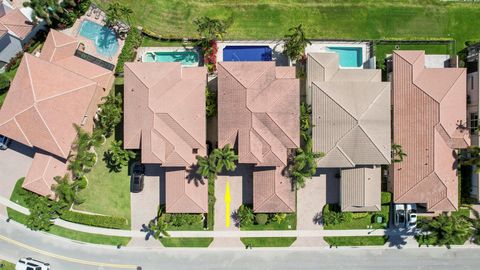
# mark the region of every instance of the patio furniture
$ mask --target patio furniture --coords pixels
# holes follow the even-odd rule
[[[91,6],[90,6],[86,14],[89,18],[91,16],[93,11],[93,7]]]

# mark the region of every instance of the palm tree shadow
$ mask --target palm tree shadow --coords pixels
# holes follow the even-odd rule
[[[403,233],[397,228],[395,228],[390,231],[392,232],[387,241],[389,247],[395,247],[398,249],[403,249],[403,248],[407,243],[407,239],[408,235],[404,233]]]
[[[201,175],[197,173],[198,167],[198,165],[196,164],[194,165],[189,166],[191,167],[186,168],[187,174],[187,180],[189,184],[193,181],[195,185],[195,186],[204,185],[206,184],[205,180]]]
[[[233,211],[230,217],[234,220],[234,226],[238,228],[240,227],[240,220],[239,216],[238,211]]]

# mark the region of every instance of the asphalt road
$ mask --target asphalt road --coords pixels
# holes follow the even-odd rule
[[[359,249],[350,248],[306,250],[268,249],[236,250],[214,249],[148,249],[120,248],[78,243],[41,232],[33,232],[18,224],[0,220],[0,257],[9,260],[16,260],[20,257],[31,257],[49,262],[53,270],[126,269],[136,269],[136,265],[148,270],[189,269],[287,269],[433,269],[477,269],[480,262],[480,248],[460,248],[449,250],[442,248],[406,248],[401,250],[393,249]]]

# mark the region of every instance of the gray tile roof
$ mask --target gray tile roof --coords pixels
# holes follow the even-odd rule
[[[356,212],[373,211],[381,211],[381,167],[357,167],[359,168],[347,169],[341,169],[341,193],[340,203],[342,211]]]

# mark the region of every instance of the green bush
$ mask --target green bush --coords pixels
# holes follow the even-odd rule
[[[389,192],[381,192],[381,203],[384,204],[389,204],[391,201],[392,194]]]
[[[255,219],[256,223],[260,225],[264,225],[268,223],[268,215],[263,213],[259,213],[255,215]]]
[[[138,29],[134,28],[132,28],[128,34],[124,44],[124,46],[118,58],[118,60],[116,68],[116,73],[123,73],[124,69],[124,63],[126,62],[133,61],[135,57],[136,53],[136,49],[141,45],[142,39],[141,33]]]
[[[324,207],[322,215],[323,215],[323,221],[325,225],[336,225],[342,223],[347,223],[352,221],[353,219],[353,213],[349,212],[341,212],[339,206],[337,205],[328,204],[324,206]]]
[[[357,213],[352,213],[353,219],[359,219],[367,217],[370,214],[367,212],[359,212]]]
[[[250,207],[243,205],[241,205],[238,210],[238,219],[240,223],[240,225],[251,225],[253,222],[255,215],[254,216],[253,211]]]
[[[0,76],[0,90],[3,90],[9,88],[10,84],[10,81],[8,77],[3,73],[1,73]]]
[[[170,214],[166,213],[168,214],[164,214],[165,218],[165,222],[172,226],[177,227],[178,227],[197,224],[202,223],[202,215],[200,214]]]
[[[78,212],[68,211],[64,211],[62,215],[61,214],[61,219],[71,222],[85,225],[99,227],[117,229],[121,229],[128,228],[128,220],[122,217],[107,216],[97,215],[92,215]]]

